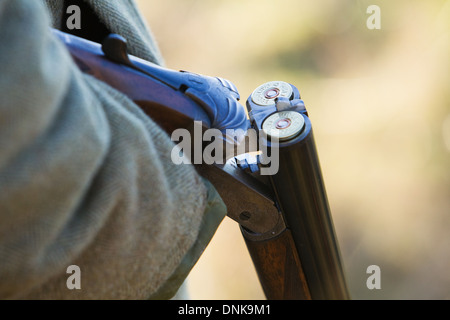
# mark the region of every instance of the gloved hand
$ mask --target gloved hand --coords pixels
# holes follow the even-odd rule
[[[186,254],[178,267],[165,283],[156,293],[152,295],[149,299],[154,300],[164,300],[171,299],[177,292],[209,243],[221,222],[228,212],[225,204],[213,185],[206,179],[203,178],[202,179],[207,189],[207,202],[202,222],[196,242]]]

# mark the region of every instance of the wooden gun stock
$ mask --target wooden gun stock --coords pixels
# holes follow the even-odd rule
[[[279,153],[279,171],[269,176],[263,176],[258,173],[261,164],[230,158],[225,164],[197,165],[198,172],[211,181],[227,205],[228,216],[239,223],[267,299],[348,299],[349,297],[319,164],[310,121],[297,89],[292,85],[280,82],[260,87],[247,100],[248,119],[244,108],[238,103],[239,95],[233,84],[226,80],[166,69],[127,54],[125,40],[113,34],[101,45],[54,30],[54,34],[67,46],[75,62],[81,70],[107,83],[129,97],[147,114],[170,134],[177,128],[191,128],[194,121],[200,121],[205,128],[216,128],[224,132],[228,129],[253,130],[260,132],[272,132],[272,136],[262,138],[270,151]],[[287,136],[275,137],[273,130],[279,130]]]

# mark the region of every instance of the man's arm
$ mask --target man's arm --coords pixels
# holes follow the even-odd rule
[[[108,86],[78,71],[66,50],[50,33],[49,20],[44,5],[37,1],[9,0],[0,2],[0,64],[2,71],[0,86],[0,295],[4,298],[90,298],[101,299],[148,298],[167,284],[168,279],[174,279],[183,262],[193,263],[226,213],[222,202],[211,191],[208,196],[205,184],[191,166],[176,166],[169,160],[172,144],[168,136],[127,98]],[[81,290],[70,290],[66,287],[67,267],[74,264],[81,268]],[[205,225],[209,231],[206,239],[202,236]]]

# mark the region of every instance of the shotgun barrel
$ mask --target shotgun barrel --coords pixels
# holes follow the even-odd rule
[[[267,144],[272,144],[270,135],[278,138],[271,151],[279,154],[279,171],[269,178],[276,197],[276,201],[284,219],[285,227],[279,234],[267,239],[259,240],[257,235],[253,235],[249,232],[243,232],[257,271],[262,283],[268,283],[264,278],[281,279],[270,275],[271,270],[270,266],[264,266],[265,262],[258,241],[262,241],[265,247],[270,246],[274,252],[285,252],[284,256],[278,257],[287,261],[270,262],[275,265],[283,265],[284,269],[276,272],[285,272],[284,282],[276,285],[286,289],[277,291],[273,288],[268,288],[265,295],[276,299],[293,299],[307,297],[314,299],[349,299],[338,243],[334,228],[313,134],[311,122],[297,87],[281,81],[272,81],[261,86],[247,99],[247,105],[253,126],[260,130],[265,130],[268,135]],[[291,289],[292,286],[303,288],[303,291]],[[283,246],[290,249],[283,250]],[[300,268],[304,273],[299,273]]]

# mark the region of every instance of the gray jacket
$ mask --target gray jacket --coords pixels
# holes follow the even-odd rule
[[[128,98],[101,82],[80,72],[72,61],[66,49],[50,32],[50,25],[57,27],[63,23],[62,1],[2,0],[0,4],[0,289],[0,298],[19,299],[127,299],[170,298],[198,258],[226,213],[224,205],[207,181],[202,180],[190,165],[173,165],[169,156],[173,145],[169,137]],[[133,1],[87,0],[107,28],[128,38],[131,53],[159,64],[163,60]],[[80,267],[81,289],[68,289],[67,284],[71,264]]]

